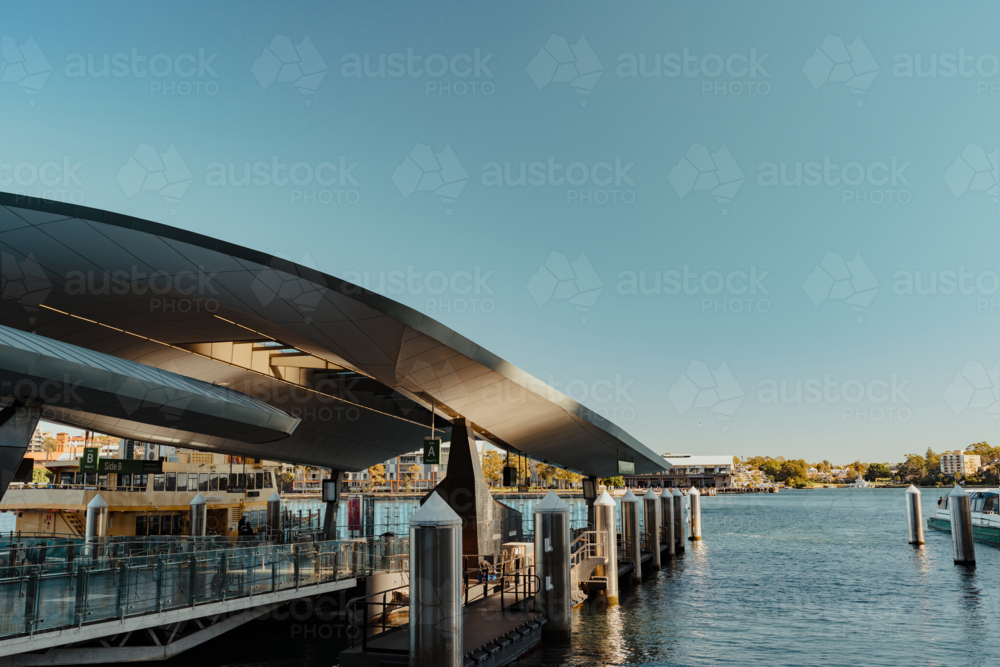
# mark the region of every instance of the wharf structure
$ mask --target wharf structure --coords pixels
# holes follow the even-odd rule
[[[665,455],[661,458],[669,466],[666,470],[625,476],[626,485],[636,487],[655,487],[660,488],[689,487],[721,489],[732,487],[736,473],[736,464],[733,456],[723,455]]]
[[[624,459],[642,476],[667,470],[671,464],[606,419],[423,314],[345,281],[260,252],[181,229],[96,209],[0,193],[0,247],[4,298],[0,300],[0,492],[24,474],[23,457],[39,419],[142,442],[330,468],[334,476],[322,484],[327,517],[320,535],[287,535],[250,545],[205,535],[205,499],[191,499],[190,532],[171,541],[117,541],[106,536],[107,503],[95,496],[89,506],[83,540],[50,534],[20,535],[0,544],[0,602],[10,611],[0,632],[0,666],[164,659],[292,599],[363,586],[366,593],[351,608],[362,640],[357,659],[364,664],[405,664],[416,648],[400,648],[402,635],[429,639],[421,625],[373,635],[372,626],[394,609],[393,594],[409,590],[411,610],[420,610],[423,581],[464,593],[460,615],[452,615],[460,645],[455,664],[505,664],[535,644],[549,617],[536,600],[540,581],[599,591],[616,601],[619,575],[634,578],[653,557],[651,539],[639,534],[638,501],[621,508],[629,534],[618,537],[615,502],[596,493],[598,478],[615,475]],[[452,514],[437,524],[411,526],[411,537],[436,528],[459,531],[458,539],[429,537],[416,550],[408,538],[392,536],[344,541],[332,540],[344,476],[440,439],[451,440],[448,473],[432,492]],[[594,522],[571,535],[524,535],[520,513],[493,499],[484,483],[475,440],[582,474]],[[540,577],[534,562],[540,548],[564,537],[573,541],[564,548],[566,580]],[[662,494],[659,531],[672,528],[672,553],[683,551],[683,497]],[[461,573],[433,569],[450,561],[433,545],[460,544]]]

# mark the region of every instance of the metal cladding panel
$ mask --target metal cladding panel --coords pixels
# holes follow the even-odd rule
[[[354,471],[417,448],[428,427],[431,399],[445,415],[465,417],[488,438],[527,454],[588,475],[616,475],[619,454],[634,459],[637,474],[664,470],[658,456],[615,425],[438,322],[403,305],[341,280],[263,253],[160,224],[77,206],[0,194],[0,204],[20,204],[16,212],[0,206],[0,234],[11,260],[4,263],[4,281],[25,280],[23,272],[31,256],[37,260],[45,290],[36,290],[35,303],[21,295],[0,300],[0,323],[84,347],[161,367],[172,366],[205,382],[225,381],[244,389],[249,384],[244,372],[222,363],[183,358],[187,353],[129,335],[136,334],[177,346],[213,341],[260,340],[253,331],[376,379],[383,387],[370,405],[362,402],[350,415],[320,416],[311,400],[292,407],[301,408],[302,423],[289,438],[265,450],[235,438],[195,438],[179,427],[149,429],[120,420],[116,433],[157,431],[158,438],[235,453],[272,450],[278,458]],[[70,272],[126,270],[187,271],[209,277],[200,289],[213,298],[218,310],[176,313],[152,308],[153,296],[132,288],[121,294],[89,289],[83,294],[68,294]],[[46,305],[126,331],[119,332],[46,309]],[[393,392],[416,399],[420,406],[400,407]],[[174,284],[164,297],[188,297]],[[265,400],[283,410],[278,391]],[[394,406],[385,414],[380,405]]]

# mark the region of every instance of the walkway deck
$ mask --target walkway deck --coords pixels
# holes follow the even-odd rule
[[[541,638],[541,627],[546,622],[540,612],[530,611],[532,599],[512,604],[511,595],[504,598],[505,606],[501,609],[499,595],[494,595],[483,600],[471,603],[464,608],[463,625],[463,648],[466,665],[480,665],[484,667],[499,667],[510,663],[537,646]],[[409,623],[370,639],[367,644],[367,652],[362,652],[360,645],[340,653],[340,667],[398,667],[408,665],[409,639]]]

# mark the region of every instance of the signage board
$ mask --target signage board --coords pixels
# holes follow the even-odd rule
[[[618,473],[621,475],[630,475],[635,474],[635,469],[634,462],[628,461],[618,460]]]
[[[127,474],[157,474],[162,472],[162,461],[135,460],[125,459],[100,459],[98,465],[97,472],[104,474],[106,473]]]
[[[433,438],[427,437],[424,439],[423,458],[423,464],[441,464],[441,446],[442,440],[439,438]]]
[[[83,455],[79,462],[79,472],[85,472],[94,473],[98,472],[99,460],[99,448],[93,447],[85,447],[83,451]]]

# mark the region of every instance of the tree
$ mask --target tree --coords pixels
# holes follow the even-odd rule
[[[915,454],[908,454],[904,463],[900,465],[897,473],[901,480],[905,482],[919,482],[926,474],[926,462],[923,456]]]
[[[925,461],[926,471],[928,475],[937,473],[940,469],[940,458],[929,446],[924,457]]]
[[[615,488],[622,488],[626,485],[623,476],[616,476],[614,477],[603,478],[602,482],[605,486]]]
[[[45,438],[42,445],[42,449],[46,452],[46,461],[48,461],[50,457],[50,454],[55,453],[58,449],[58,443],[56,439],[50,436]]]
[[[546,488],[550,488],[553,480],[557,475],[560,469],[554,466],[543,463],[538,463],[536,466],[536,471],[538,475],[543,481]]]
[[[555,479],[566,484],[562,488],[567,488],[574,485],[581,480],[583,476],[564,469],[558,469],[555,475]]]
[[[980,455],[982,465],[989,465],[1000,460],[1000,447],[991,447],[986,441],[971,444],[966,451]]]
[[[490,450],[484,453],[481,460],[482,469],[485,480],[490,486],[496,486],[502,482],[502,470],[504,466],[504,459],[498,452]]]
[[[44,484],[50,482],[52,477],[52,473],[44,468],[38,467],[33,468],[33,473],[32,482]]]
[[[290,472],[282,472],[276,474],[276,481],[277,481],[279,490],[286,493],[290,492],[293,488],[295,477],[294,473]]]
[[[409,490],[422,472],[422,467],[415,463],[409,466],[403,476],[403,485],[405,489]]]
[[[864,474],[864,479],[869,482],[874,482],[878,479],[892,477],[887,464],[881,463],[871,463]]]
[[[772,459],[767,459],[760,467],[761,471],[770,477],[777,479],[782,467],[782,463]]]
[[[779,470],[775,477],[776,481],[783,481],[787,483],[793,480],[806,480],[808,476],[808,465],[803,459],[784,461],[781,465]]]
[[[369,481],[371,486],[384,486],[386,480],[385,475],[385,468],[384,464],[375,464],[368,469],[368,473]]]

